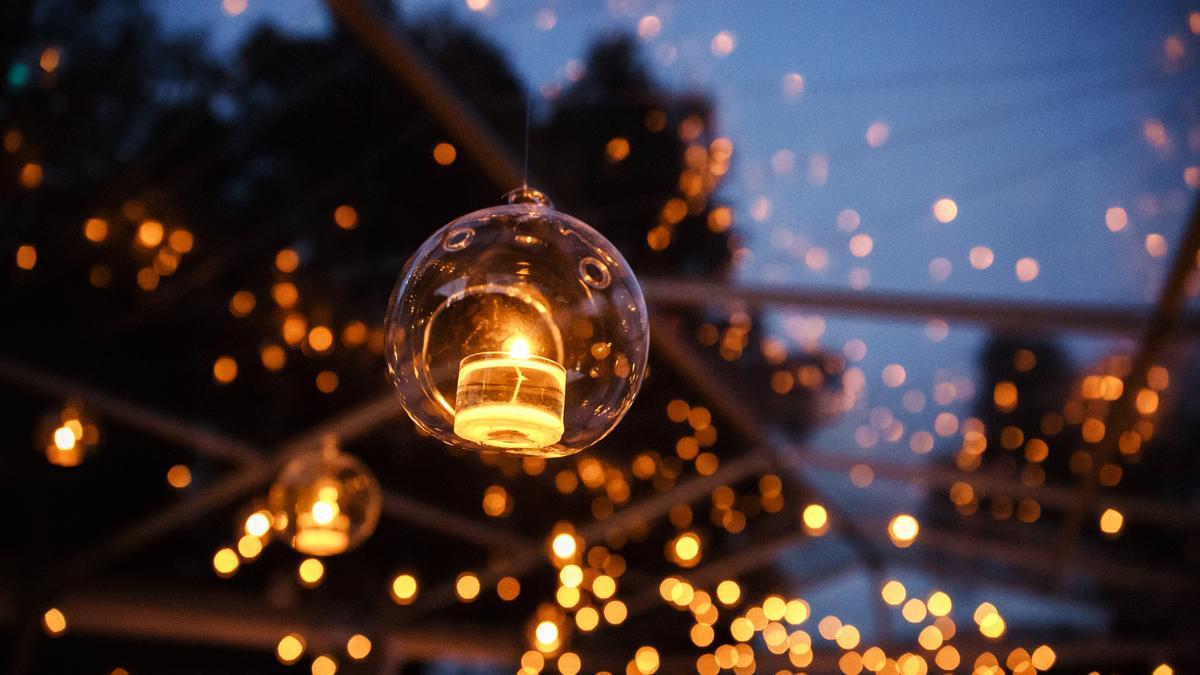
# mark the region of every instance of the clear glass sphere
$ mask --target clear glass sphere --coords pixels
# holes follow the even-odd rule
[[[609,241],[582,221],[555,210],[543,194],[525,187],[509,194],[509,204],[472,212],[444,226],[423,243],[406,265],[393,292],[387,316],[387,362],[404,407],[417,426],[445,443],[474,450],[550,457],[567,455],[592,445],[609,433],[628,410],[645,376],[649,332],[643,294],[627,262]]]
[[[286,464],[269,492],[270,509],[275,513],[275,528],[284,532],[287,540],[294,549],[305,554],[319,556],[336,555],[356,547],[372,534],[379,520],[382,499],[380,487],[374,475],[357,458],[339,451],[335,443],[328,441],[321,450],[303,455]]]

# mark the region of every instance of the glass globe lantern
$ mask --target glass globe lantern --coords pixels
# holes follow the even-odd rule
[[[339,451],[333,440],[327,440],[321,450],[295,458],[284,467],[269,493],[270,508],[275,514],[275,525],[294,549],[307,555],[328,556],[345,552],[357,546],[372,534],[379,520],[382,499],[379,485],[373,474],[357,458]]]
[[[99,443],[99,430],[97,426],[78,401],[71,400],[60,409],[49,412],[41,419],[35,439],[35,446],[39,451],[44,452],[49,463],[62,467],[74,467],[81,464]]]
[[[508,194],[508,204],[472,212],[442,227],[421,246],[405,266],[393,293],[387,315],[387,366],[406,411],[419,428],[450,445],[476,450],[546,457],[566,456],[592,445],[609,433],[628,410],[645,377],[649,335],[643,294],[627,262],[609,241],[582,221],[555,210],[548,199],[535,189],[521,188]]]

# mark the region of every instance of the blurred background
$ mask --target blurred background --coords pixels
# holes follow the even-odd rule
[[[0,400],[4,408],[0,484],[12,530],[0,548],[0,663],[18,673],[588,673],[765,672],[1185,673],[1200,670],[1200,603],[1199,393],[1200,189],[1200,7],[1184,2],[855,3],[497,0],[9,0],[0,11]],[[598,446],[563,460],[516,459],[454,451],[418,434],[400,409],[384,370],[383,312],[403,262],[430,233],[461,214],[495,204],[520,181],[528,101],[530,183],[614,241],[645,288],[653,330],[650,375],[628,418]],[[281,464],[333,434],[382,484],[382,521],[358,550],[310,559],[253,524]]]

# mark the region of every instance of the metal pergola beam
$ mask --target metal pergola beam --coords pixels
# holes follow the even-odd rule
[[[967,483],[974,489],[983,491],[989,496],[1004,496],[1016,499],[1026,497],[1035,499],[1040,505],[1066,511],[1078,507],[1078,490],[1070,486],[1047,484],[1031,487],[1009,477],[984,471],[963,472],[955,468],[927,462],[917,464],[867,457],[858,457],[830,452],[810,452],[794,461],[800,469],[847,472],[857,465],[864,465],[871,468],[877,480],[889,480],[932,489],[948,489],[957,482]],[[1105,497],[1096,505],[1096,510],[1110,506],[1121,511],[1129,520],[1167,529],[1200,530],[1200,507],[1135,496],[1113,494]]]
[[[765,285],[730,285],[702,279],[651,278],[640,280],[649,303],[662,307],[686,307],[735,306],[751,308],[790,307],[856,317],[867,316],[881,320],[920,321],[933,318],[984,326],[999,331],[1079,332],[1109,334],[1136,334],[1152,316],[1149,308],[1114,305],[1017,301],[994,298],[968,298],[881,292],[863,292]],[[1189,316],[1179,320],[1176,331],[1189,337],[1200,337],[1200,316]]]
[[[69,634],[180,644],[188,644],[271,652],[283,636],[295,632],[304,638],[310,654],[337,653],[343,650],[349,637],[364,630],[357,623],[314,620],[316,613],[301,610],[285,611],[266,609],[259,599],[225,593],[208,594],[160,588],[159,592],[95,591],[68,594],[54,601],[66,618]],[[507,667],[519,660],[521,639],[517,634],[507,637],[479,627],[455,625],[451,626],[409,628],[368,635],[380,656],[417,660],[443,660],[460,663]],[[13,603],[0,603],[0,622],[11,623],[19,618],[12,611],[4,611]]]

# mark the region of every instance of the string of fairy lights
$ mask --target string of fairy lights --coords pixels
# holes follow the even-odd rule
[[[734,577],[699,585],[688,578],[704,559],[706,536],[695,506],[677,503],[667,516],[675,531],[663,545],[665,560],[678,569],[657,585],[662,605],[692,616],[688,639],[700,653],[690,666],[706,675],[771,668],[810,669],[821,649],[836,651],[836,668],[847,675],[863,672],[923,675],[931,670],[1030,673],[1050,670],[1058,657],[1048,643],[999,648],[1009,629],[1000,608],[988,601],[960,609],[946,590],[917,593],[895,578],[880,583],[878,600],[917,630],[912,649],[890,653],[864,642],[863,630],[831,613],[817,619],[807,599],[776,594],[750,599]],[[1068,460],[1073,474],[1093,471],[1091,448],[1112,432],[1119,433],[1120,458],[1097,469],[1102,486],[1115,488],[1155,435],[1161,399],[1172,385],[1168,365],[1155,364],[1133,397],[1137,416],[1129,429],[1107,429],[1108,413],[1130,383],[1130,358],[1116,355],[1096,364],[1074,384],[1061,410],[1043,414],[1035,430],[1014,424],[990,431],[980,419],[938,411],[930,430],[910,429],[892,410],[874,406],[852,436],[861,449],[905,441],[914,454],[929,454],[941,439],[962,441],[952,458],[964,476],[947,490],[947,499],[964,518],[975,515],[985,502],[993,519],[1033,524],[1043,515],[1037,498],[990,497],[970,480],[989,449],[989,431],[996,432],[1001,449],[1020,453],[1020,484],[1033,489],[1044,484],[1051,440],[1069,435],[1081,441]],[[273,540],[287,540],[304,555],[296,567],[296,583],[308,589],[322,584],[327,572],[325,557],[343,552],[370,535],[378,515],[379,488],[367,468],[334,447],[326,458],[345,470],[312,469],[283,495],[248,505],[230,544],[212,553],[211,569],[224,579],[256,560]],[[619,549],[648,533],[637,529],[613,530],[603,543],[582,540],[574,523],[556,523],[544,538],[545,556],[558,577],[553,599],[545,599],[529,619],[518,672],[533,675],[554,666],[563,675],[584,671],[587,651],[573,649],[572,635],[618,628],[636,611],[622,580],[629,568]],[[664,410],[668,421],[684,427],[673,450],[639,452],[625,465],[585,455],[559,464],[538,456],[513,462],[480,454],[481,463],[550,477],[558,493],[588,498],[590,515],[601,522],[632,501],[639,485],[665,494],[689,474],[712,477],[721,467],[714,416],[706,406],[676,398]],[[360,317],[338,325],[315,322],[307,313],[293,277],[303,268],[301,254],[290,246],[273,252],[270,288],[237,290],[227,302],[234,319],[249,317],[267,298],[280,312],[274,335],[258,351],[263,371],[277,372],[296,359],[360,348],[380,357],[388,345],[384,326]],[[855,364],[866,356],[867,344],[856,337],[843,345],[844,368],[831,373],[814,366],[785,367],[789,345],[771,335],[751,345],[752,317],[741,310],[700,324],[694,340],[727,362],[757,347],[775,368],[764,385],[782,397],[801,387],[820,393],[827,407],[846,413],[866,409],[870,377]],[[142,292],[153,293],[187,261],[196,237],[187,227],[166,225],[141,202],[130,200],[115,217],[90,217],[82,223],[82,237],[94,245],[126,237],[139,264],[135,282]],[[667,199],[644,241],[649,250],[667,250],[685,216],[705,210],[730,169],[733,141],[708,137],[701,119],[689,116],[673,129],[687,145],[677,194]],[[71,400],[47,414],[37,432],[38,451],[59,468],[79,467],[101,444],[101,428],[84,401]],[[725,484],[708,493],[710,525],[731,534],[743,533],[757,515],[781,513],[789,500],[779,475],[766,471],[743,494]],[[1015,381],[1001,380],[991,392],[977,392],[969,377],[943,372],[928,394],[914,388],[904,393],[902,407],[912,415],[984,395],[1001,415],[1016,410],[1022,393]],[[520,578],[506,575],[491,583],[477,570],[461,570],[453,579],[456,600],[470,604],[488,590],[510,603],[523,593]],[[357,632],[337,652],[316,653],[307,662],[313,675],[333,675],[342,659],[362,661],[372,656],[372,637]],[[867,258],[875,248],[858,212],[848,208],[837,216],[837,229],[849,236],[848,251],[855,258]],[[415,568],[393,574],[384,592],[399,606],[420,604],[424,582]],[[922,523],[911,513],[896,513],[881,534],[900,550],[920,541]],[[484,487],[479,507],[487,518],[505,518],[517,507],[511,491],[499,482]],[[646,675],[674,668],[655,645],[632,649],[624,671]],[[834,504],[808,503],[797,510],[807,537],[828,535]],[[801,347],[820,343],[825,326],[818,316],[786,323],[788,341]],[[211,376],[217,386],[231,386],[250,366],[225,353],[213,356]],[[795,241],[772,241],[777,248],[794,252],[814,272],[828,266],[831,251]],[[279,662],[297,665],[312,651],[304,634],[288,632],[276,645]],[[1096,515],[1095,529],[1112,539],[1121,536],[1127,520],[1119,509],[1107,507]],[[710,209],[706,226],[716,234],[732,231],[740,214],[729,204]],[[1175,142],[1163,121],[1152,118],[1142,125],[1143,142],[1159,150]],[[330,225],[349,234],[362,225],[356,207],[346,202],[329,214]],[[44,179],[44,166],[31,160],[21,164],[15,181],[25,190],[38,190]],[[959,203],[945,195],[928,206],[935,221],[948,225],[958,217]],[[31,242],[17,245],[13,259],[19,271],[36,273],[39,249]],[[1130,226],[1131,214],[1116,204],[1103,213],[1103,227],[1115,234]],[[55,637],[68,631],[69,617],[52,606],[43,613],[44,632]],[[88,267],[88,283],[101,290],[113,284],[113,267],[100,261]],[[885,365],[879,379],[887,389],[902,389],[909,375],[900,363]],[[17,157],[34,141],[12,127],[3,136],[3,151]],[[602,150],[616,164],[637,150],[625,136],[616,136]],[[440,140],[431,149],[431,162],[445,167],[459,160],[455,145]],[[165,472],[167,484],[182,491],[193,482],[189,466],[176,463]],[[997,645],[969,656],[952,642],[969,632]],[[1039,278],[1040,262],[1026,256],[1014,262],[1014,275],[1023,283]],[[1180,37],[1170,36],[1163,47],[1169,69],[1182,63],[1187,49]],[[735,35],[721,30],[711,39],[710,50],[719,59],[737,48]],[[807,158],[807,179],[817,185],[828,179],[828,156]],[[865,130],[865,142],[873,148],[889,143],[891,128],[881,120]],[[970,249],[969,264],[980,271],[995,263],[995,252],[981,244]],[[1142,244],[1150,257],[1165,257],[1169,247],[1163,233],[1150,232]],[[312,384],[324,394],[336,392],[340,375],[331,368],[320,370]],[[48,46],[35,65],[47,74],[61,67],[62,50]],[[875,482],[869,461],[849,470],[851,484],[865,489]],[[1025,348],[1014,355],[1013,371],[1027,373],[1038,366],[1038,354]],[[781,94],[792,99],[805,92],[802,74],[784,74]],[[641,39],[658,36],[662,19],[644,15],[634,24]],[[750,221],[769,222],[772,203],[762,197],[748,206]],[[776,173],[791,173],[798,157],[780,150],[769,161]],[[731,246],[735,266],[754,256],[749,240],[737,237]],[[950,277],[951,261],[938,257],[927,268],[934,282]],[[655,110],[643,122],[651,133],[667,131],[667,116]],[[950,326],[935,318],[925,328],[930,342],[943,340]],[[1200,167],[1186,166],[1181,179],[1188,189],[1200,189]],[[322,535],[298,546],[305,517]],[[245,12],[247,0],[222,0],[231,17]],[[485,13],[494,5],[488,0],[467,0],[470,10]],[[867,288],[870,275],[850,275],[851,288]],[[1191,13],[1187,29],[1200,35],[1200,13]],[[538,26],[554,26],[553,14],[538,13]],[[1152,673],[1166,675],[1175,672],[1164,662]],[[349,494],[361,494],[361,505],[346,501]],[[837,390],[828,391],[827,380],[837,377]],[[1192,281],[1190,295],[1200,293],[1200,282]]]

